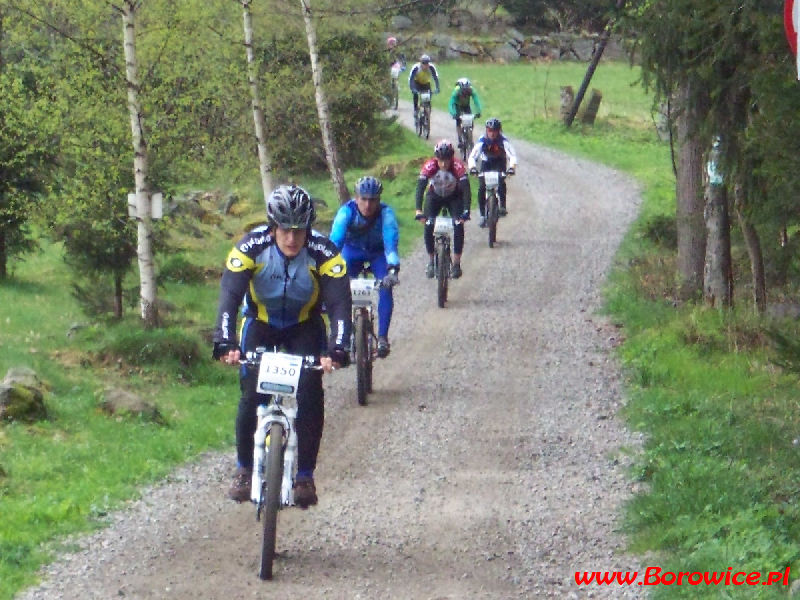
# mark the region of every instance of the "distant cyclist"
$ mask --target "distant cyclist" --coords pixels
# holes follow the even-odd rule
[[[434,220],[445,205],[454,221],[454,251],[450,277],[456,279],[462,276],[461,258],[464,242],[464,222],[470,218],[471,191],[466,169],[463,163],[455,157],[455,149],[449,140],[441,140],[435,145],[434,158],[426,160],[420,172],[415,196],[416,212],[415,219],[425,221],[424,241],[429,257],[426,273],[427,278],[433,278],[435,274],[434,265]],[[427,187],[424,213],[423,211],[423,195]]]
[[[419,105],[419,101],[418,96],[420,92],[427,91],[431,91],[431,82],[435,83],[435,93],[440,93],[440,87],[438,75],[435,65],[432,63],[429,55],[423,54],[420,58],[419,62],[414,64],[409,75],[409,85],[413,98],[414,115],[416,117]]]
[[[364,176],[357,181],[355,187],[355,198],[340,207],[334,219],[330,234],[330,238],[341,251],[351,278],[357,277],[365,262],[369,263],[373,274],[376,279],[382,280],[383,285],[379,291],[378,312],[378,343],[377,350],[379,358],[385,358],[391,350],[388,335],[393,309],[392,287],[397,284],[400,265],[398,250],[399,229],[393,208],[381,202],[382,184],[376,177]]]
[[[238,368],[241,356],[260,347],[283,347],[291,354],[316,357],[325,372],[349,364],[349,354],[345,349],[351,330],[351,295],[345,262],[334,243],[311,229],[316,214],[311,199],[303,187],[281,186],[272,191],[267,202],[268,224],[249,231],[228,253],[221,281],[218,313],[214,333],[213,358]],[[298,409],[295,423],[298,443],[298,469],[296,474],[294,495],[296,504],[304,509],[318,502],[313,476],[324,425],[324,395],[321,371],[307,370],[301,375],[297,397]],[[237,472],[228,493],[230,498],[239,502],[250,501],[255,429],[257,425],[257,407],[265,397],[257,392],[257,372],[241,367],[240,376],[241,395],[236,422]],[[326,304],[331,330],[327,343],[325,325],[321,315],[321,302]],[[243,320],[237,341],[237,314],[241,306]]]
[[[502,133],[502,125],[499,119],[491,118],[486,121],[486,133],[479,138],[468,158],[469,173],[478,174],[477,160],[481,158],[480,172],[492,170],[513,174],[517,166],[516,154],[510,142]],[[485,211],[486,205],[486,187],[482,177],[479,181],[478,199],[480,215],[479,227],[486,227]],[[507,214],[506,201],[506,187],[504,179],[501,179],[498,189],[499,213],[502,217]]]
[[[405,70],[406,66],[406,58],[404,53],[397,51],[398,40],[393,36],[389,36],[387,39],[387,50],[389,54],[389,64],[391,68],[395,63],[399,64],[401,70]]]
[[[449,100],[449,113],[456,120],[457,136],[458,140],[460,136],[461,115],[473,113],[476,118],[481,117],[481,104],[478,95],[471,82],[468,78],[459,78]],[[471,107],[471,103],[474,103],[474,111]]]

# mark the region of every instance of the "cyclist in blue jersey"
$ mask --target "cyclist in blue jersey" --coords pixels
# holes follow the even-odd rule
[[[383,284],[379,292],[378,311],[378,356],[383,359],[390,353],[390,346],[388,336],[393,308],[392,286],[398,283],[399,259],[397,249],[399,234],[398,224],[393,209],[380,201],[383,186],[376,177],[366,176],[357,180],[355,188],[355,198],[340,207],[334,219],[329,239],[339,248],[346,263],[350,277],[356,277],[361,270],[364,263],[368,262],[375,278],[382,280]]]
[[[315,214],[311,198],[304,189],[294,186],[280,186],[270,194],[267,204],[268,224],[249,231],[228,254],[222,277],[218,312],[213,339],[213,358],[237,367],[242,354],[260,347],[282,346],[291,354],[316,357],[325,372],[350,364],[345,346],[349,343],[351,326],[351,296],[346,264],[337,247],[328,239],[311,229]],[[313,476],[324,425],[324,396],[321,371],[307,369],[301,376],[297,395],[298,409],[295,423],[298,442],[298,464],[294,495],[296,504],[303,509],[318,502]],[[249,501],[253,465],[254,435],[257,425],[256,407],[263,402],[263,396],[256,392],[257,372],[242,367],[240,374],[241,395],[236,422],[237,469],[228,497],[239,502]],[[325,340],[326,328],[320,312],[323,301],[327,308],[331,329],[327,344]],[[237,340],[237,313],[241,305],[243,317]]]

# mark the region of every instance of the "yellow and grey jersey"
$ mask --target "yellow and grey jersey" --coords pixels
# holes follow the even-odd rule
[[[282,329],[304,322],[320,311],[321,303],[325,303],[331,323],[331,345],[345,345],[349,341],[350,329],[351,297],[345,262],[336,246],[327,238],[315,231],[310,231],[305,245],[296,257],[288,258],[281,253],[269,228],[262,226],[247,233],[228,254],[221,282],[220,302],[213,341],[236,343],[236,312],[242,304],[243,317],[256,319],[277,328]]]

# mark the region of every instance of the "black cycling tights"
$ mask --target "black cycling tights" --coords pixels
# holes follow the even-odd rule
[[[463,213],[463,204],[461,196],[461,192],[457,190],[456,193],[444,198],[434,194],[428,193],[425,200],[424,213],[428,220],[425,225],[424,238],[425,243],[428,254],[433,254],[434,250],[434,227],[433,218],[439,214],[444,206],[447,206],[450,215],[457,218]],[[454,226],[453,254],[459,255],[462,253],[465,236],[463,223],[459,223]]]
[[[298,471],[314,471],[324,425],[324,393],[322,383],[322,371],[304,370],[298,386],[298,409],[296,423],[298,442]],[[265,346],[270,350],[275,346],[284,347],[289,354],[319,356],[325,336],[324,325],[316,318],[285,329],[277,329],[263,322],[248,318],[243,325],[241,346],[244,351],[254,350],[257,346]],[[240,382],[241,394],[236,422],[237,459],[240,466],[251,469],[253,463],[254,435],[257,425],[256,407],[264,400],[264,396],[256,393],[257,370],[243,370]]]

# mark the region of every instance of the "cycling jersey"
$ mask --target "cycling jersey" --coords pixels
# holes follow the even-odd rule
[[[430,185],[429,193],[439,197],[448,197],[461,193],[464,209],[468,209],[471,201],[469,183],[465,166],[460,160],[453,158],[449,170],[440,170],[437,159],[431,158],[425,162],[420,172],[415,198],[417,210],[421,210],[425,188]]]
[[[468,158],[468,167],[471,169],[476,168],[478,158],[483,155],[485,161],[489,161],[495,164],[501,162],[505,163],[506,168],[516,168],[517,164],[515,152],[508,139],[501,133],[495,140],[491,140],[484,133],[475,144]]]
[[[268,226],[261,226],[247,233],[228,254],[221,282],[220,301],[214,336],[214,342],[236,344],[236,312],[244,299],[242,311],[245,321],[254,319],[279,329],[287,328],[307,321],[320,314],[321,302],[325,303],[330,320],[329,350],[348,345],[350,335],[351,299],[346,265],[335,244],[314,230],[309,232],[306,243],[297,256],[290,258],[285,257],[278,247]]]
[[[352,199],[340,208],[335,216],[329,237],[336,246],[341,249],[345,246],[360,250],[369,255],[384,253],[388,265],[399,265],[399,257],[397,249],[398,239],[398,226],[395,214],[392,208],[384,203],[380,203],[380,209],[374,218],[367,220],[358,210],[356,201]]]
[[[422,68],[421,63],[418,62],[413,66],[409,75],[409,86],[411,91],[416,93],[422,90],[430,90],[432,80],[435,84],[437,94],[440,89],[438,74],[434,65],[430,62],[427,70]]]
[[[481,113],[482,111],[480,101],[477,94],[473,88],[469,94],[462,94],[460,86],[456,86],[451,95],[449,103],[449,112],[452,117],[456,117],[464,113],[468,113],[472,112],[470,108],[470,102],[473,101],[475,106],[474,113]]]

